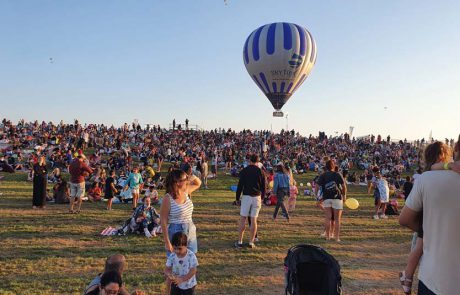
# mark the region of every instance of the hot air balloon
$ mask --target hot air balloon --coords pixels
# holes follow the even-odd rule
[[[262,26],[252,32],[246,40],[243,52],[243,59],[247,70],[250,76],[270,101],[274,108],[273,116],[278,117],[284,116],[281,110],[283,106],[306,79],[310,73],[316,61],[317,50],[315,41],[309,31],[298,25],[290,23],[281,22],[277,23],[273,23]]]

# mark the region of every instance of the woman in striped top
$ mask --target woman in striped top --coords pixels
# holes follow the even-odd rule
[[[190,182],[185,172],[178,170],[172,170],[166,178],[166,194],[163,199],[160,211],[162,231],[164,236],[165,246],[168,257],[172,251],[173,253],[173,247],[170,242],[173,235],[177,232],[184,232],[188,238],[188,247],[192,252],[196,253],[197,249],[196,228],[192,221],[193,205],[189,195],[201,186],[201,182],[199,178],[196,178]]]

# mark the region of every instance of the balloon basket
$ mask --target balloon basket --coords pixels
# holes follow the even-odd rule
[[[281,111],[274,111],[273,113],[273,117],[283,117],[284,115],[285,114]]]

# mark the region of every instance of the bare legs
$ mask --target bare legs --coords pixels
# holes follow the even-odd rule
[[[251,221],[250,230],[250,243],[254,243],[255,236],[257,232],[257,217],[250,217]],[[246,218],[248,217],[240,216],[239,224],[239,228],[238,229],[239,233],[238,242],[242,244],[245,228],[246,222]]]

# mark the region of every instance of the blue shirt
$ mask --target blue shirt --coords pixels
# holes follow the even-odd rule
[[[127,178],[127,183],[131,189],[138,189],[141,183],[142,185],[143,181],[143,180],[140,173],[130,173],[128,179]]]
[[[278,189],[281,188],[289,188],[290,186],[290,176],[284,173],[280,173],[278,171],[275,175],[274,180],[274,185],[273,190],[276,195]]]

